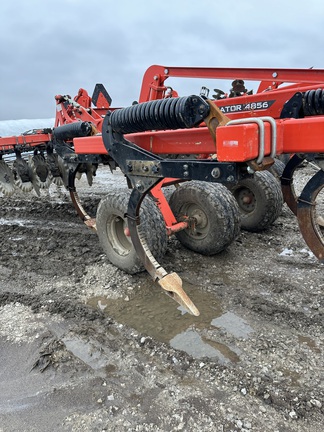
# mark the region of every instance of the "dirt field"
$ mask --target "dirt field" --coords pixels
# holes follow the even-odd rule
[[[168,271],[177,271],[184,281],[184,287],[200,310],[200,317],[189,316],[153,284],[146,272],[131,277],[109,264],[100,248],[96,233],[87,229],[78,218],[66,192],[52,185],[49,191],[41,196],[20,193],[9,198],[1,197],[0,325],[0,432],[59,431],[193,431],[319,432],[323,430],[323,358],[324,348],[323,325],[323,267],[307,248],[300,234],[295,218],[286,206],[272,228],[260,234],[245,232],[224,252],[212,257],[205,257],[186,250],[175,238],[171,239],[163,264]],[[122,176],[99,173],[93,188],[81,185],[80,195],[91,212],[108,188],[126,186]]]

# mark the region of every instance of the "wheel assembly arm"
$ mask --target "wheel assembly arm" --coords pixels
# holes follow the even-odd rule
[[[192,314],[198,317],[199,313],[197,308],[182,288],[182,280],[175,272],[168,274],[164,268],[156,261],[147,245],[144,234],[141,229],[139,214],[140,205],[146,193],[140,193],[137,189],[133,189],[129,202],[127,214],[129,230],[134,247],[139,257],[143,263],[146,269],[153,279],[153,280],[158,282],[161,287],[165,292],[168,295]]]

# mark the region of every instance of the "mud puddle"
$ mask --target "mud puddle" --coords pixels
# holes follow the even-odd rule
[[[235,338],[248,338],[253,329],[238,316],[232,312],[223,310],[219,299],[210,293],[200,291],[187,281],[183,281],[183,288],[196,305],[200,312],[200,316],[196,317],[190,314],[181,306],[177,306],[158,286],[149,281],[142,284],[135,292],[131,290],[130,294],[123,298],[113,299],[102,296],[97,296],[88,300],[87,304],[94,308],[98,308],[118,322],[131,327],[140,333],[151,337],[161,342],[169,344],[172,348],[186,352],[195,358],[202,358],[206,357],[216,359],[222,364],[239,361],[240,350],[235,346],[225,344],[221,339],[221,333],[227,332]]]
[[[80,221],[76,222],[56,221],[54,222],[46,220],[45,224],[43,220],[29,219],[20,219],[16,218],[14,219],[10,219],[0,218],[0,226],[15,226],[22,227],[26,229],[38,228],[44,230],[56,230],[62,232],[69,232],[73,229],[80,227]]]

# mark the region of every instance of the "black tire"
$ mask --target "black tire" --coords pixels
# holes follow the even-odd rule
[[[175,185],[171,185],[171,186],[162,187],[164,188],[162,190],[167,201],[169,202],[170,198],[171,197],[173,192],[176,190],[176,186]]]
[[[282,155],[278,155],[277,158],[286,165],[290,159],[292,155],[290,154],[280,154]]]
[[[169,204],[177,220],[179,221],[183,220],[183,216],[195,217],[197,222],[195,226],[195,230],[188,228],[178,232],[175,235],[182,244],[189,249],[204,255],[212,255],[218,253],[223,250],[235,240],[240,231],[240,213],[236,202],[231,193],[222,184],[214,184],[198,181],[192,181],[183,184],[176,189],[170,198]]]
[[[130,193],[129,191],[110,191],[100,202],[97,210],[96,223],[99,241],[109,261],[117,267],[130,274],[134,274],[143,271],[144,267],[136,253],[130,237],[125,234],[124,230],[127,226],[127,220],[125,217],[127,210]],[[151,197],[147,196],[143,201],[141,205],[140,212],[141,227],[146,239],[148,247],[156,260],[159,261],[165,254],[167,247],[167,236],[165,224],[161,214]]]
[[[261,231],[267,228],[277,219],[281,212],[283,204],[283,197],[280,184],[270,172],[266,171],[259,171],[254,174],[253,178],[249,178],[242,180],[232,187],[230,189],[234,196],[238,204],[241,214],[241,223],[242,229],[253,232]]]
[[[269,171],[279,182],[282,175],[285,168],[285,163],[278,159],[274,159],[274,163],[269,169]]]

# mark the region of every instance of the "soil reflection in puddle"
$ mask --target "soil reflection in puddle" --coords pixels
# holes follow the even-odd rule
[[[213,294],[201,291],[187,281],[183,281],[183,288],[200,311],[200,316],[196,317],[188,313],[163,292],[159,286],[150,281],[146,281],[136,290],[136,294],[127,298],[111,299],[104,297],[94,297],[88,300],[88,305],[102,310],[117,321],[133,328],[143,334],[150,336],[159,341],[170,344],[174,348],[184,351],[196,358],[207,357],[216,358],[222,363],[239,361],[238,351],[214,340],[210,340],[200,335],[201,330],[214,328],[216,333],[218,327],[226,327],[226,320],[216,321],[228,315],[222,311],[219,299]],[[233,326],[238,325],[237,333],[233,332],[231,328],[228,329],[229,333],[239,337],[246,336],[251,328],[244,327],[243,320],[231,313],[235,320]]]

